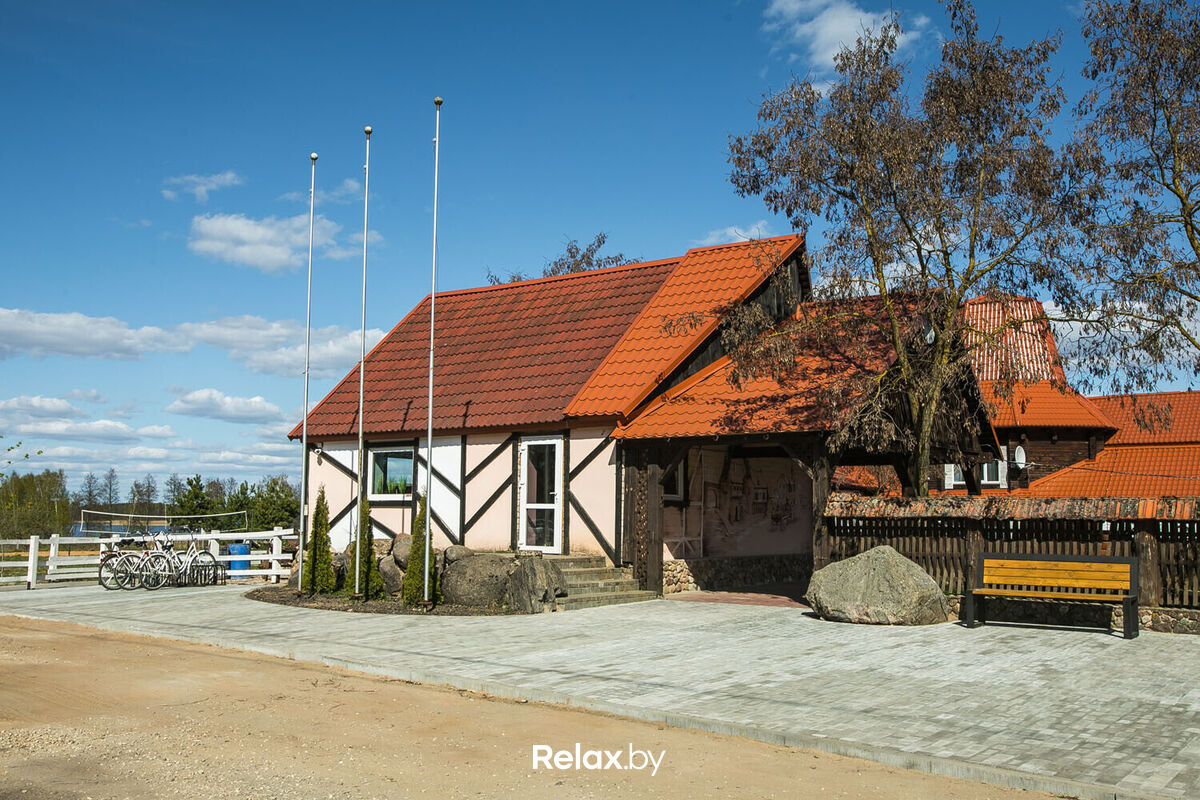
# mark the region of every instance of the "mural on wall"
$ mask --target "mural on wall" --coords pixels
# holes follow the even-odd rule
[[[680,501],[664,504],[664,558],[681,558],[799,553],[811,551],[811,480],[791,458],[748,456],[743,452],[736,454],[729,448],[713,447],[689,453],[685,478],[687,489]]]

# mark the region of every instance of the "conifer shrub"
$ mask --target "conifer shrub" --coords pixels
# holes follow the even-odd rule
[[[375,599],[383,595],[383,582],[377,566],[377,559],[374,553],[372,528],[370,518],[369,502],[364,495],[359,504],[359,545],[357,549],[358,561],[358,582],[361,599],[365,601]],[[352,578],[346,582],[351,593],[355,587]]]
[[[425,515],[426,501],[424,496],[418,495],[418,501],[412,528],[412,534],[409,554],[408,567],[404,574],[401,597],[405,605],[414,606],[424,601],[425,528]],[[435,603],[440,601],[440,585],[434,559],[431,554],[429,567],[430,573],[430,599]]]
[[[307,560],[307,570],[304,575],[305,589],[309,594],[328,594],[336,590],[336,578],[333,567],[329,533],[329,511],[323,484],[319,489],[313,516]]]

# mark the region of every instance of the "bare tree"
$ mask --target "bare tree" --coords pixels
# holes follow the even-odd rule
[[[1077,158],[1092,171],[1099,212],[1082,222],[1092,251],[1091,291],[1065,310],[1083,339],[1093,346],[1076,355],[1080,366],[1093,383],[1119,390],[1148,387],[1181,371],[1200,377],[1200,58],[1200,10],[1189,0],[1118,1],[1090,0],[1082,28],[1091,49],[1083,74],[1093,85],[1077,108],[1082,124]]]
[[[763,100],[757,131],[730,139],[731,180],[740,195],[761,195],[772,212],[786,214],[795,227],[806,231],[817,217],[828,223],[824,244],[812,252],[819,302],[805,309],[806,336],[764,336],[764,326],[734,316],[727,325],[729,348],[742,374],[772,374],[783,380],[796,355],[795,344],[823,335],[843,351],[850,347],[888,348],[891,367],[869,386],[859,387],[853,419],[830,439],[832,449],[849,446],[901,454],[898,467],[918,494],[928,490],[933,442],[939,426],[951,431],[974,423],[969,396],[971,347],[993,345],[1004,339],[1004,331],[967,331],[961,304],[971,297],[1042,293],[1062,302],[1078,297],[1076,232],[1067,220],[1078,201],[1068,158],[1048,140],[1047,123],[1058,114],[1065,100],[1048,63],[1058,44],[1057,36],[1017,47],[979,34],[973,6],[965,0],[946,2],[952,34],[919,90],[896,53],[902,30],[895,18],[861,36],[835,58],[836,77],[827,93],[801,79]],[[1013,359],[1005,377],[1007,385],[1024,378],[1021,361]]]

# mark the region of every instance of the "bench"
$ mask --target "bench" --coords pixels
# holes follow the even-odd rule
[[[1129,640],[1138,636],[1138,558],[1107,556],[982,553],[978,559],[975,584],[964,597],[962,620],[967,627],[976,627],[986,621],[986,598],[1001,597],[1089,602],[1121,603],[1123,607],[1124,637]]]

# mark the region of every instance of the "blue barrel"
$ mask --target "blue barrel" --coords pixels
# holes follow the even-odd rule
[[[231,543],[228,547],[228,551],[229,555],[248,555],[251,551],[250,545],[246,543]],[[243,570],[250,570],[250,560],[234,560],[229,563],[229,567],[230,571]]]

